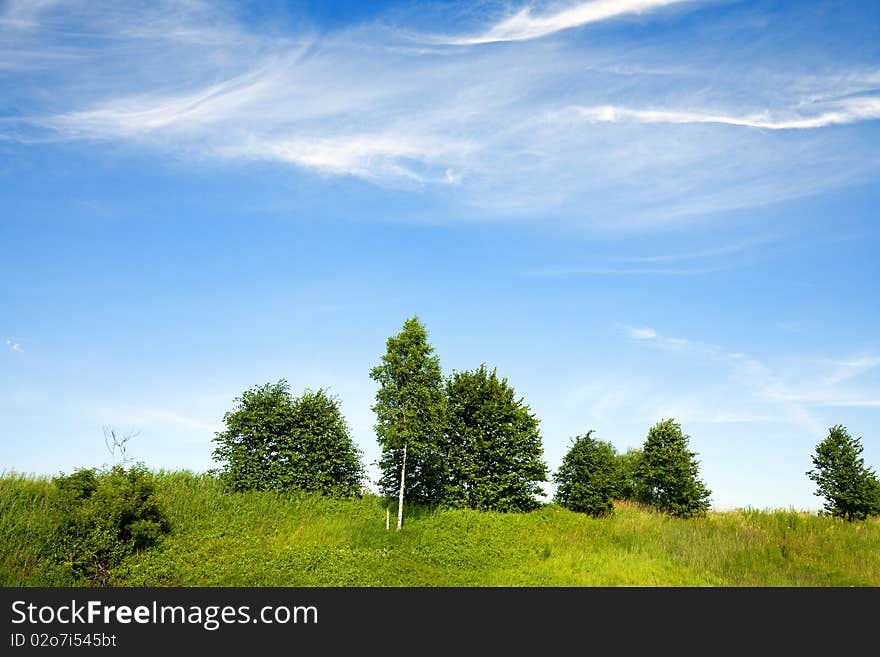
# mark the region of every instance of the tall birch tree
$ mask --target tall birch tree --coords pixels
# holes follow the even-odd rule
[[[379,384],[373,409],[377,419],[374,427],[382,452],[379,464],[381,471],[379,485],[384,495],[398,497],[398,531],[402,525],[403,506],[404,500],[425,504],[439,503],[444,490],[444,461],[439,447],[443,436],[446,412],[446,401],[439,357],[429,343],[426,328],[416,315],[405,321],[401,331],[386,340],[386,352],[381,358],[381,362],[371,370],[370,377]]]

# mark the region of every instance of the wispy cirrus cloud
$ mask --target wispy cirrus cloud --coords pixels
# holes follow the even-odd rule
[[[534,268],[526,272],[528,276],[546,278],[567,278],[587,276],[694,276],[722,271],[748,265],[752,260],[757,259],[757,253],[767,255],[769,246],[781,240],[777,236],[759,236],[754,238],[684,251],[648,255],[608,256],[601,262],[594,262],[589,265],[550,266],[541,268]],[[631,337],[638,338],[642,329],[627,329],[633,331]],[[644,329],[646,333],[640,337],[656,337],[650,334],[651,329]]]
[[[12,46],[0,52],[0,68],[7,70],[6,113],[0,116],[0,139],[25,144],[46,140],[115,141],[204,164],[264,161],[323,176],[348,176],[424,194],[439,194],[471,217],[553,219],[606,230],[641,230],[809,195],[870,179],[880,166],[869,140],[855,134],[880,118],[876,67],[869,59],[826,71],[778,69],[780,58],[757,59],[742,45],[737,23],[716,26],[710,38],[728,53],[724,66],[687,53],[694,35],[665,37],[644,46],[624,34],[614,46],[567,39],[567,27],[642,12],[647,20],[671,2],[583,2],[557,11],[524,10],[486,32],[518,42],[510,48],[447,48],[420,42],[404,24],[364,23],[329,32],[291,23],[284,31],[244,24],[225,5],[201,2],[145,4],[51,3],[0,26],[0,36]],[[731,263],[708,257],[671,262],[609,262],[552,275],[696,274],[723,269]],[[558,40],[532,38],[549,30],[560,33]],[[692,3],[696,11],[713,3]]]
[[[607,105],[596,107],[571,107],[551,114],[547,120],[561,120],[573,116],[587,123],[615,123],[622,122],[672,124],[717,124],[769,130],[797,130],[814,129],[863,121],[880,119],[880,96],[874,97],[868,96],[828,102],[819,105],[832,108],[811,116],[773,119],[767,112],[749,115],[736,116],[708,113],[701,111],[655,110],[637,109]]]
[[[824,361],[823,364],[832,368],[831,373],[825,377],[825,381],[829,384],[835,384],[843,382],[867,373],[880,367],[880,356],[873,354],[862,354],[852,358],[840,360],[832,360]]]
[[[758,248],[765,247],[778,241],[779,237],[767,236],[751,238],[698,249],[673,253],[665,253],[661,255],[632,256],[621,259],[628,262],[645,263],[669,264],[707,260],[714,260],[729,257],[738,257],[745,253]]]
[[[814,358],[794,359],[800,366],[786,374],[745,353],[730,351],[719,346],[689,339],[664,335],[652,328],[623,326],[623,330],[628,337],[638,343],[689,357],[695,357],[716,363],[726,370],[728,384],[713,399],[711,391],[703,391],[698,395],[700,402],[689,402],[704,420],[740,422],[749,417],[761,422],[771,418],[786,420],[815,432],[820,432],[825,428],[812,409],[825,408],[880,408],[880,389],[870,383],[857,386],[848,385],[849,380],[880,366],[880,358],[875,354],[862,354],[851,358],[818,360]],[[722,409],[734,407],[740,410],[731,413]]]
[[[223,426],[222,422],[202,417],[197,417],[188,412],[184,412],[174,409],[144,406],[121,405],[117,406],[107,406],[92,410],[93,414],[114,425],[134,426],[138,428],[171,426],[191,430],[204,436],[207,442],[218,431],[222,430]]]
[[[319,136],[272,140],[250,140],[241,145],[220,151],[226,155],[281,161],[335,175],[351,175],[368,179],[385,178],[407,179],[421,184],[430,183],[458,184],[461,176],[453,167],[471,148],[468,142],[458,142],[437,136],[386,132],[382,133],[345,135],[329,138]]]
[[[455,45],[474,45],[510,41],[521,41],[535,39],[588,24],[612,19],[623,15],[643,13],[694,0],[593,0],[589,2],[582,2],[557,11],[535,14],[530,6],[525,7],[513,15],[494,25],[485,32],[474,36],[438,38],[439,41]]]
[[[264,68],[257,68],[242,75],[231,78],[205,88],[177,95],[171,94],[155,94],[119,98],[90,109],[61,114],[45,119],[46,125],[72,137],[83,136],[92,138],[111,137],[135,137],[164,130],[189,131],[201,129],[235,119],[243,110],[257,102],[271,83],[271,73]]]

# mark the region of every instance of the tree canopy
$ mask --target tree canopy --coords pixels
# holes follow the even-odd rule
[[[451,505],[483,510],[510,511],[527,511],[539,505],[535,497],[542,492],[538,482],[547,480],[547,468],[542,459],[543,452],[537,419],[504,378],[498,378],[496,370],[489,371],[484,364],[475,370],[455,373],[447,380],[448,426],[445,438],[448,468],[445,502]]]
[[[632,501],[637,501],[643,496],[640,490],[641,486],[638,477],[639,464],[643,456],[642,450],[637,448],[631,448],[624,452],[617,454],[615,461],[617,470],[618,481],[616,495],[618,499]]]
[[[275,383],[252,387],[236,399],[237,407],[224,415],[225,430],[217,434],[214,440],[218,444],[214,452],[214,459],[221,462],[220,477],[227,488],[234,491],[251,490],[297,490],[339,497],[359,495],[364,474],[360,451],[356,448],[340,409],[338,400],[321,389],[314,391],[307,389],[297,399],[292,398],[288,383],[283,379]]]

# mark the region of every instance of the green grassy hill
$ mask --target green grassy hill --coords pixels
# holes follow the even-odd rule
[[[212,477],[182,472],[157,474],[159,500],[171,518],[172,530],[156,547],[130,558],[113,572],[113,585],[146,586],[880,586],[880,521],[849,523],[800,512],[746,510],[711,513],[697,520],[678,520],[632,505],[618,504],[613,518],[594,519],[551,505],[523,515],[454,510],[438,511],[410,507],[402,532],[395,532],[393,506],[390,531],[385,531],[385,500],[375,497],[340,501],[311,497],[295,498],[269,493],[223,494]],[[8,475],[0,478],[0,583],[4,586],[72,585],[39,561],[36,550],[47,535],[45,504],[49,483],[42,479]]]

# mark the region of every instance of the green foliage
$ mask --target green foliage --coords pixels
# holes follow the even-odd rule
[[[276,383],[252,387],[236,399],[237,407],[224,415],[226,430],[217,434],[214,440],[218,445],[214,451],[214,459],[221,462],[220,478],[229,490],[290,490],[314,492],[330,496],[347,496],[360,494],[363,475],[361,456],[352,439],[337,400],[320,388],[316,391],[306,390],[300,397],[292,399],[287,381],[281,380]]]
[[[616,495],[618,499],[630,501],[637,501],[643,497],[638,477],[639,464],[643,456],[642,449],[631,448],[624,452],[616,455],[615,459],[618,477],[618,481]]]
[[[113,572],[113,586],[441,586],[780,586],[821,587],[880,586],[880,517],[852,524],[810,513],[750,510],[711,512],[698,519],[682,520],[623,502],[615,505],[614,516],[594,518],[550,504],[526,514],[479,512],[465,509],[441,510],[409,505],[406,532],[384,531],[385,500],[373,496],[339,499],[307,494],[291,495],[269,490],[227,494],[216,477],[185,472],[156,472],[155,497],[174,529],[154,548],[129,555]],[[0,475],[0,586],[77,585],[76,580],[49,579],[38,558],[40,549],[48,541],[47,502],[52,486],[47,480]]]
[[[641,501],[653,505],[662,511],[677,517],[686,518],[700,515],[708,511],[710,492],[698,477],[698,464],[695,459],[696,453],[688,450],[689,436],[683,434],[680,425],[669,419],[660,422],[650,429],[642,450],[643,454],[637,469],[637,479]]]
[[[593,430],[589,430],[585,435],[574,437],[571,445],[554,477],[557,486],[555,501],[567,509],[597,517],[613,514],[613,499],[616,495],[620,479],[616,451],[610,443],[596,440],[592,436]]]
[[[447,382],[448,426],[445,441],[449,470],[444,502],[451,506],[463,506],[473,509],[503,511],[526,511],[539,506],[534,496],[542,491],[537,482],[547,480],[547,470],[542,458],[543,452],[537,419],[521,399],[516,399],[514,390],[505,379],[499,379],[494,368],[490,373],[484,365],[476,370],[455,373]]]
[[[66,476],[62,475],[53,479],[54,488],[49,497],[48,513],[53,530],[43,549],[43,554],[52,562],[92,585],[107,585],[110,579],[112,569],[119,565],[127,556],[154,545],[161,536],[169,530],[167,519],[155,499],[155,486],[153,474],[139,465],[125,469],[120,465],[109,470],[81,469]]]
[[[40,547],[46,545],[52,536],[53,528],[47,512],[50,494],[54,487],[47,478],[35,478],[17,473],[7,473],[0,476],[0,549],[0,586],[17,586],[23,583],[48,586],[60,583],[73,585],[73,581],[57,582],[45,577],[40,562]]]
[[[860,439],[851,437],[843,425],[836,425],[829,429],[829,436],[817,445],[812,461],[814,468],[806,473],[817,485],[816,495],[825,499],[824,510],[830,515],[842,518],[848,521],[863,520],[872,515],[880,515],[880,484],[874,472],[864,465],[864,459],[860,456],[863,450]]]
[[[371,370],[370,377],[379,384],[373,409],[377,419],[375,430],[382,451],[379,464],[381,472],[379,486],[385,495],[395,495],[399,488],[403,447],[407,448],[404,497],[412,502],[428,504],[438,502],[442,496],[445,465],[439,446],[444,431],[446,402],[439,360],[428,340],[427,329],[417,317],[406,319],[400,332],[386,340],[386,352],[381,358],[381,363]]]

